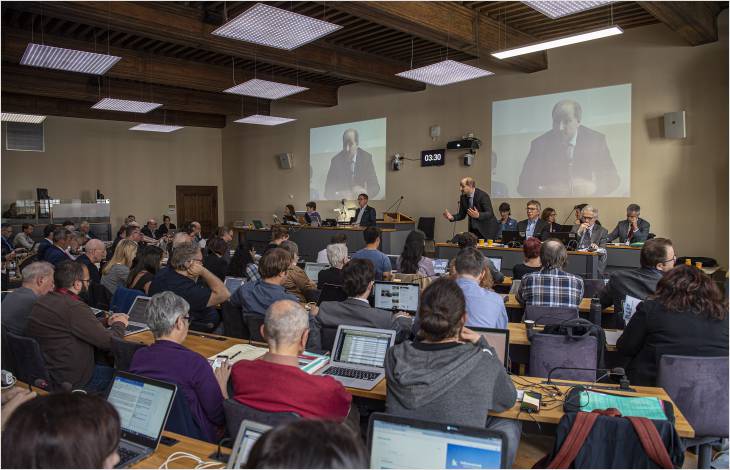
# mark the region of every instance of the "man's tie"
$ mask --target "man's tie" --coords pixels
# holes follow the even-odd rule
[[[632,239],[634,232],[633,226],[630,226],[630,228],[627,237],[627,241],[630,241]]]

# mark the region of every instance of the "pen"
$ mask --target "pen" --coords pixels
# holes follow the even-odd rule
[[[229,357],[229,361],[234,358],[242,352],[240,351],[237,352],[231,356]]]

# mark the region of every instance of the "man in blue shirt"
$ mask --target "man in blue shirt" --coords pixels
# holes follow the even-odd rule
[[[525,233],[525,239],[531,237],[535,237],[539,238],[547,223],[544,220],[540,219],[541,211],[541,205],[539,201],[533,200],[528,201],[526,209],[527,213],[527,219],[526,219],[517,223],[517,231]]]
[[[240,309],[244,313],[254,313],[263,316],[270,305],[279,300],[290,300],[298,302],[297,297],[286,292],[283,284],[287,277],[287,272],[291,264],[292,257],[289,252],[281,248],[274,248],[264,253],[259,262],[259,273],[262,279],[242,284],[232,295],[230,301],[232,305]]]
[[[352,255],[352,259],[367,259],[372,262],[376,273],[375,280],[389,280],[391,277],[391,262],[387,255],[378,250],[381,240],[381,229],[373,226],[369,226],[363,231],[363,235],[366,245],[366,247],[356,252]]]
[[[500,216],[499,223],[499,230],[497,234],[497,238],[501,238],[502,232],[506,230],[507,231],[517,231],[517,221],[510,217],[511,213],[511,208],[508,202],[504,202],[500,204],[499,209]]]
[[[455,262],[455,267],[457,275],[457,283],[463,292],[466,302],[467,319],[465,325],[469,327],[500,328],[507,329],[508,318],[504,302],[501,296],[493,291],[481,287],[480,282],[485,274],[484,257],[476,248],[470,247],[461,250],[457,255]]]

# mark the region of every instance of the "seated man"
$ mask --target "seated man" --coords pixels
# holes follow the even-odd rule
[[[10,259],[10,255],[14,253],[15,247],[11,241],[13,229],[12,225],[8,224],[2,224],[2,230],[1,228],[2,236],[2,256],[3,260]]]
[[[84,220],[80,223],[79,228],[79,232],[84,235],[87,239],[97,239],[98,237],[90,230],[90,226],[89,222]]]
[[[284,241],[289,239],[289,231],[287,226],[283,225],[274,225],[271,229],[271,233],[272,239],[264,251],[264,254],[270,250],[278,247]]]
[[[220,315],[214,307],[224,302],[230,297],[230,293],[221,280],[203,266],[203,258],[201,250],[198,245],[191,243],[186,243],[177,247],[168,263],[168,267],[159,270],[150,284],[148,295],[152,296],[158,292],[171,291],[186,300],[190,305],[191,329],[198,329],[209,332],[213,331],[220,324]],[[203,280],[204,284],[197,282],[199,278]]]
[[[616,227],[607,237],[609,243],[619,237],[619,242],[628,244],[636,242],[643,242],[647,240],[650,230],[650,222],[640,218],[640,206],[632,203],[626,208],[626,220],[619,221]]]
[[[149,219],[146,224],[141,230],[142,235],[153,239],[157,239],[157,223],[155,219]]]
[[[291,264],[292,257],[288,251],[280,248],[275,248],[264,253],[259,262],[258,268],[261,279],[253,282],[247,282],[234,292],[230,300],[231,305],[241,309],[242,313],[253,313],[263,316],[270,305],[279,300],[290,300],[297,302],[298,298],[292,294],[287,293],[283,285],[287,277],[287,272]]]
[[[330,240],[330,244],[345,244],[346,246],[347,241],[347,237],[346,233],[338,233],[333,235]],[[325,248],[319,251],[317,257],[317,263],[328,263],[327,246]]]
[[[32,237],[34,226],[33,224],[25,223],[21,225],[21,231],[14,237],[13,242],[15,248],[24,248],[30,252],[35,244],[35,243]]]
[[[52,245],[45,249],[43,260],[48,262],[55,266],[64,261],[71,260],[67,250],[71,242],[72,232],[65,228],[61,227],[62,228],[56,228],[53,232],[53,245]]]
[[[577,250],[581,251],[585,250],[598,252],[599,261],[598,264],[598,272],[603,273],[607,263],[607,256],[606,247],[608,240],[608,231],[598,223],[598,210],[594,207],[590,205],[586,205],[581,211],[580,225],[574,225],[570,231],[577,234]]]
[[[313,322],[319,330],[325,327],[336,328],[340,325],[349,325],[392,330],[396,330],[398,343],[407,338],[413,325],[413,319],[405,312],[392,312],[371,307],[368,300],[373,289],[375,272],[372,263],[365,259],[353,259],[343,267],[343,276],[344,280],[343,289],[348,298],[342,302],[336,301],[323,302],[319,308],[319,312]]]
[[[24,335],[32,307],[38,299],[53,290],[54,286],[53,278],[54,274],[54,267],[48,262],[34,262],[25,267],[22,271],[23,283],[21,287],[10,292],[2,301],[2,324],[9,331],[17,335]]]
[[[53,233],[56,227],[54,224],[49,224],[44,227],[43,232],[43,239],[39,243],[37,249],[38,256],[38,260],[43,260],[47,248],[53,245]]]
[[[501,296],[493,291],[481,287],[480,282],[487,272],[484,263],[484,257],[476,248],[470,247],[462,250],[456,255],[455,268],[457,275],[456,281],[462,291],[466,301],[466,309],[467,315],[466,326],[507,329],[508,318],[504,302]]]
[[[623,328],[624,324],[623,307],[626,297],[630,296],[639,300],[644,300],[650,295],[654,293],[658,282],[666,272],[674,268],[676,257],[671,240],[663,238],[655,238],[646,241],[642,248],[640,256],[641,268],[621,270],[613,272],[607,285],[599,294],[603,309],[613,304],[616,315],[616,328]]]
[[[84,253],[76,259],[83,263],[89,271],[91,284],[99,284],[101,281],[101,274],[96,264],[101,262],[106,257],[106,249],[103,242],[97,239],[91,239],[84,245]]]
[[[537,237],[539,238],[545,227],[546,222],[540,218],[541,212],[541,205],[539,201],[533,200],[528,201],[526,209],[528,218],[517,223],[517,231],[525,233],[525,238],[533,237]]]
[[[352,398],[342,385],[332,377],[311,375],[300,370],[298,366],[298,357],[305,349],[309,334],[309,322],[307,312],[296,301],[282,300],[274,303],[266,310],[262,333],[268,344],[270,350],[257,361],[241,360],[232,367],[231,378],[235,400],[258,410],[270,412],[293,412],[304,418],[316,418],[343,421],[348,415]]]
[[[516,298],[522,306],[533,305],[555,307],[572,307],[577,309],[583,297],[584,285],[583,281],[580,277],[562,270],[567,261],[567,250],[561,241],[550,239],[542,243],[540,251],[540,258],[542,267],[540,271],[526,274],[522,279]]]
[[[103,392],[110,383],[114,369],[94,362],[95,350],[110,351],[113,337],[123,338],[128,319],[126,314],[112,314],[107,320],[110,330],[106,329],[103,323],[96,318],[90,307],[81,301],[79,295],[87,289],[89,281],[88,269],[81,263],[69,260],[60,263],[55,267],[54,280],[56,290],[38,299],[32,308],[25,335],[34,338],[38,342],[51,378],[55,384],[69,383],[73,388],[81,388],[90,392]]]
[[[373,264],[375,271],[375,280],[389,280],[391,277],[391,271],[392,269],[390,259],[383,252],[379,251],[382,230],[374,226],[369,226],[363,231],[363,235],[366,246],[353,254],[352,259],[369,259]]]

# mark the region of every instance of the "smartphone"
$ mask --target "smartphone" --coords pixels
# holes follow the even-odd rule
[[[530,413],[538,413],[540,409],[540,403],[542,396],[540,393],[532,391],[525,391],[521,402],[520,409],[522,411]]]
[[[212,365],[212,366],[214,370],[220,368],[227,360],[228,362],[228,356],[224,355],[218,355],[215,359]]]

